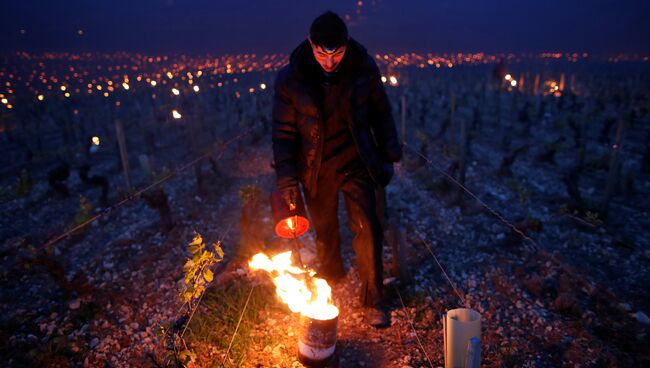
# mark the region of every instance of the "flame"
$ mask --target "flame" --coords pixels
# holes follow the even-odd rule
[[[287,226],[291,231],[295,230],[295,225],[292,217],[288,217],[286,220]]]
[[[253,256],[249,263],[249,267],[254,270],[261,269],[267,271],[271,276],[276,287],[276,292],[292,312],[299,313],[313,319],[328,320],[337,316],[339,312],[338,308],[331,303],[331,288],[325,280],[314,276],[316,272],[297,267],[292,264],[292,252],[288,251],[269,258],[265,253],[259,253]]]

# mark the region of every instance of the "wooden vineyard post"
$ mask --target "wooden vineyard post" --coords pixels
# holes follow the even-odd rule
[[[454,123],[455,115],[455,103],[456,105],[455,98],[455,94],[452,88],[450,91],[450,127],[453,127]]]
[[[125,179],[128,192],[131,192],[130,169],[127,149],[126,142],[123,125],[121,119],[115,119],[115,125],[118,142],[121,160],[124,171]]]
[[[606,187],[605,194],[601,209],[602,213],[606,215],[608,211],[610,202],[615,190],[619,168],[619,154],[625,122],[623,118],[620,117],[616,135],[616,140],[612,148],[612,153],[610,159],[609,168]]]
[[[410,281],[410,275],[408,271],[406,248],[406,244],[407,240],[405,231],[401,225],[401,214],[389,213],[388,208],[386,192],[383,187],[375,190],[377,208],[376,209],[382,229],[385,241],[391,250],[392,260],[390,270],[390,274],[406,284]]]
[[[401,127],[402,141],[402,145],[406,145],[406,95],[402,93],[401,100]]]
[[[461,185],[465,186],[465,181],[467,162],[467,150],[468,138],[467,133],[466,120],[464,117],[460,119],[460,126],[459,149],[459,166],[458,181]],[[462,201],[463,189],[458,187],[455,201],[460,205]]]

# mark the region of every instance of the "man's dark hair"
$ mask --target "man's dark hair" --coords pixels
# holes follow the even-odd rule
[[[348,39],[348,30],[343,20],[335,13],[331,11],[327,11],[315,19],[311,25],[310,30],[310,38],[315,45],[322,46],[328,48],[336,48],[347,43]]]

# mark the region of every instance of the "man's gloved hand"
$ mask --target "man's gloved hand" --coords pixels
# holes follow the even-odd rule
[[[296,186],[291,186],[280,190],[282,198],[290,210],[293,211],[296,207],[298,199],[299,193],[299,188]]]

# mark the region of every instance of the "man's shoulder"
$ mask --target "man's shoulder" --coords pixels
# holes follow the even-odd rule
[[[366,54],[366,55],[363,62],[363,68],[366,73],[372,76],[380,74],[380,71],[374,59],[370,54]]]
[[[353,48],[355,53],[357,55],[358,64],[363,73],[374,75],[379,74],[379,69],[374,59],[363,45],[357,41],[352,38],[350,42]]]
[[[295,78],[294,74],[294,70],[290,64],[288,64],[283,67],[277,72],[276,81],[276,83],[287,83],[291,81]]]

